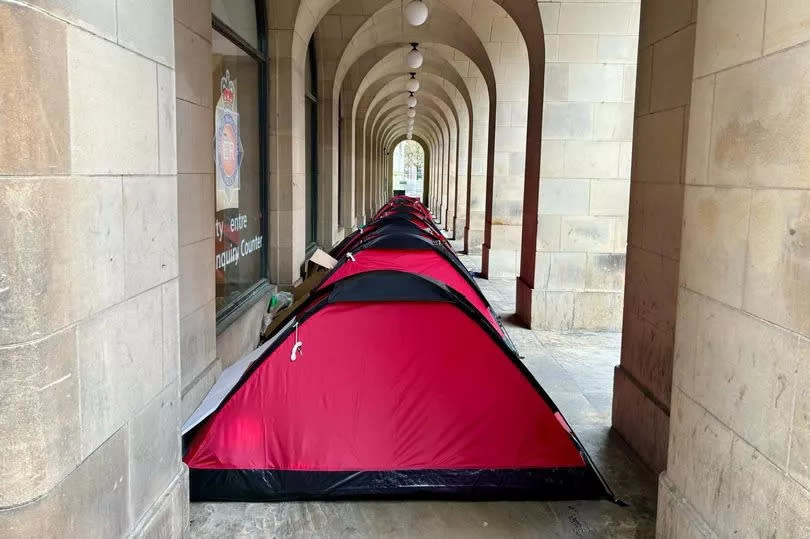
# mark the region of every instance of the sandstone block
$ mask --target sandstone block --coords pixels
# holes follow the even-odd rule
[[[561,246],[564,251],[608,252],[612,251],[614,230],[612,219],[604,217],[563,217],[561,223]]]
[[[580,290],[585,287],[586,271],[586,253],[548,253],[543,257],[548,259],[549,268],[546,280],[540,282],[539,286],[551,290]]]
[[[128,428],[129,462],[130,478],[129,482],[130,516],[131,522],[137,522],[178,474],[181,464],[180,437],[180,403],[179,380],[174,380],[133,417]]]
[[[605,331],[619,331],[621,327],[623,299],[622,293],[584,291],[586,292],[574,292],[574,306],[573,329],[579,329]]]
[[[761,56],[766,0],[715,0],[710,2],[699,2],[697,19],[701,22],[697,26],[695,49],[695,75],[698,77],[730,67]]]
[[[756,190],[751,201],[751,215],[743,306],[746,310],[779,325],[810,337],[810,226],[810,195],[807,191],[795,190]]]
[[[175,83],[174,70],[158,64],[157,70],[159,110],[158,125],[159,149],[159,170],[160,174],[177,175],[177,145]]]
[[[178,140],[177,153],[177,163],[178,173],[191,173],[212,174],[214,170],[213,153],[211,149],[211,142],[214,136],[213,129],[213,111],[209,108],[196,105],[182,100],[177,100],[177,109]]]
[[[177,196],[178,210],[178,242],[182,247],[214,236],[214,231],[212,218],[215,206],[215,193],[214,176],[210,174],[182,174],[177,176],[178,192]]]
[[[130,526],[127,504],[127,497],[129,477],[127,455],[127,432],[124,428],[117,431],[89,456],[59,484],[45,496],[29,504],[0,512],[0,527],[4,532],[4,536],[13,539],[25,539],[33,537],[95,537],[102,538],[126,536]]]
[[[180,248],[179,268],[180,284],[180,314],[182,318],[214,299],[215,292],[213,279],[214,271],[214,242],[213,237]]]
[[[547,179],[540,182],[540,212],[544,215],[587,215],[589,200],[589,182],[585,180],[565,180]]]
[[[679,354],[679,376],[682,371],[686,375],[678,380],[683,391],[777,464],[786,468],[789,448],[793,404],[797,389],[796,373],[802,357],[806,358],[810,347],[800,347],[798,339],[794,335],[706,298],[697,296],[695,354]]]
[[[565,144],[564,157],[565,168],[564,173],[565,177],[576,178],[617,178],[618,174],[620,150],[620,142],[567,141]]]
[[[682,392],[676,385],[672,397],[667,475],[675,487],[707,522],[711,526],[712,522],[707,519],[722,512],[726,509],[716,493],[733,488],[725,481],[730,472],[732,447],[735,439],[733,433]]]
[[[565,34],[559,36],[559,41],[558,60],[562,62],[595,62],[597,59],[597,47],[599,40],[599,36],[595,35],[571,35]]]
[[[745,256],[751,197],[750,191],[746,189],[722,189],[687,186],[684,203],[684,220],[680,276],[681,282],[691,289],[710,296],[738,308],[742,303],[745,266]]]
[[[42,337],[121,300],[124,292],[123,216],[120,178],[95,177],[87,178],[60,177],[56,178],[22,179],[9,178],[0,181],[0,211],[3,215],[14,216],[15,226],[0,227],[0,287],[8,287],[0,304],[0,343],[18,343]]]
[[[600,35],[598,41],[597,56],[598,61],[612,63],[624,63],[631,64],[637,62],[637,55],[638,39],[636,35],[620,36],[604,35]]]
[[[34,0],[27,2],[38,7],[53,15],[92,32],[112,40],[116,39],[116,13],[114,0]]]
[[[624,291],[625,258],[627,257],[623,254],[610,254],[588,253],[587,258],[584,287],[589,289],[611,291]]]
[[[77,347],[80,365],[82,414],[82,454],[85,458],[123,425],[161,390],[163,373],[162,310],[162,295],[159,287],[128,300],[81,323],[77,329]]]
[[[594,121],[593,136],[594,140],[619,141],[632,141],[634,117],[633,107],[632,103],[598,103],[594,105]]]
[[[657,111],[687,105],[690,98],[695,41],[695,26],[691,25],[655,44],[653,53],[655,61],[653,66],[651,94],[651,109]]]
[[[770,0],[768,4],[768,14],[765,22],[764,53],[768,53],[806,41],[810,39],[810,4],[801,0]]]
[[[810,67],[810,43],[722,73],[717,75],[712,132],[712,147],[709,165],[709,176],[713,184],[808,188],[810,184],[810,119],[810,100],[806,99],[806,83]],[[780,82],[776,85],[761,83],[768,80]]]
[[[622,66],[610,64],[570,64],[569,71],[568,96],[571,101],[608,102],[620,102],[622,97],[622,88],[624,73]]]
[[[71,328],[32,343],[0,347],[0,431],[4,432],[0,440],[0,448],[5,456],[0,462],[0,508],[24,503],[43,495],[69,473],[80,461],[79,373],[76,353],[75,330]]]
[[[643,462],[655,472],[659,472],[665,469],[668,444],[668,437],[669,417],[666,410],[661,409],[658,404],[651,400],[621,366],[617,366],[614,371],[614,396],[612,414],[612,425],[640,457]]]
[[[165,65],[174,66],[174,45],[173,4],[172,0],[116,0],[117,16],[117,31],[119,44],[138,52]]]
[[[684,115],[684,108],[678,108],[671,110],[647,115],[637,118],[634,141],[634,159],[633,180],[654,183],[680,183],[683,143]]]
[[[71,130],[70,128],[72,169],[76,174],[156,174],[159,169],[158,142],[158,91],[157,72],[155,64],[136,54],[86,32],[70,28],[68,32],[68,68]],[[205,148],[210,155],[210,144]],[[129,133],[125,138],[121,133]]]
[[[179,309],[179,281],[175,279],[161,285],[162,307],[163,361],[163,375],[162,379],[164,387],[180,375],[180,342]]]
[[[629,206],[629,199],[630,181],[626,180],[611,181],[607,180],[595,180],[590,183],[590,192],[589,215],[611,215],[618,216],[627,215]]]
[[[546,103],[544,106],[542,139],[585,139],[590,138],[593,130],[593,114],[592,105],[588,103]]]
[[[685,183],[694,184],[704,184],[708,183],[707,175],[710,156],[711,130],[711,121],[714,104],[715,76],[712,75],[694,80],[692,87],[687,143],[687,155],[685,167]]]
[[[0,47],[0,56],[5,59],[0,67],[0,101],[15,105],[2,107],[0,111],[0,124],[19,128],[7,128],[4,137],[5,141],[0,147],[0,175],[59,174],[68,172],[70,165],[70,126],[68,116],[68,91],[65,24],[33,9],[21,5],[4,2],[0,7],[0,33],[3,37]],[[24,106],[29,102],[36,102],[37,106]]]
[[[176,277],[178,273],[177,210],[177,185],[175,176],[140,177],[128,176],[123,178],[124,239],[127,247],[124,252],[126,281],[124,290],[128,297]]]
[[[634,34],[638,26],[638,20],[639,4],[581,3],[566,2],[561,5],[559,19],[559,34]]]

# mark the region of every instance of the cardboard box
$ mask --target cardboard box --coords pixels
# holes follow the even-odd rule
[[[271,322],[262,333],[262,341],[267,339],[280,327],[285,324],[289,317],[300,305],[304,303],[309,296],[311,291],[315,289],[323,280],[329,271],[337,264],[337,260],[332,257],[320,249],[317,249],[309,259],[306,264],[306,277],[302,283],[292,290],[293,296],[293,303],[286,308],[278,312]]]

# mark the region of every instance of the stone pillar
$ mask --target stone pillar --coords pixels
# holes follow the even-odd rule
[[[766,2],[762,0],[715,0],[697,2],[694,68],[687,150],[669,446],[666,472],[660,477],[658,531],[661,537],[733,536],[766,537],[806,537],[810,531],[810,331],[810,101],[810,5],[806,2]]]
[[[515,278],[519,273],[522,230],[522,215],[527,126],[529,59],[526,45],[518,26],[508,17],[491,36],[491,40],[485,44],[489,52],[497,82],[495,110],[491,117],[494,121],[489,126],[494,138],[492,149],[492,175],[488,180],[482,253],[482,274],[489,278]]]
[[[536,328],[559,330],[619,330],[621,325],[630,172],[639,2],[565,2],[539,3],[546,41],[546,57],[538,224],[531,323]]]
[[[482,79],[478,79],[475,88],[474,100],[477,104],[472,129],[472,155],[470,163],[471,173],[469,183],[467,208],[468,220],[465,227],[465,246],[468,253],[473,254],[481,254],[484,237],[485,205],[486,191],[487,141],[489,130],[488,118],[489,114],[488,102],[485,96],[486,87]]]
[[[340,149],[342,153],[341,162],[342,168],[341,172],[342,188],[340,199],[342,205],[341,210],[342,219],[338,224],[343,230],[344,236],[349,234],[354,230],[357,223],[355,212],[356,207],[355,168],[355,152],[354,141],[355,119],[351,113],[351,104],[354,100],[355,92],[349,91],[347,96],[341,96],[339,109],[340,123],[339,135],[341,139],[341,145]]]
[[[469,164],[472,150],[471,143],[471,123],[472,115],[470,110],[467,117],[460,117],[461,125],[459,144],[458,173],[455,188],[455,199],[453,227],[453,235],[454,239],[463,239],[465,230],[467,223],[467,188],[471,178]]]
[[[685,125],[689,117],[695,37],[695,20],[691,0],[664,3],[644,0],[641,7],[641,26],[635,113],[634,164],[632,172],[630,201],[630,222],[627,245],[627,274],[625,291],[621,364],[615,369],[613,426],[651,469],[660,473],[666,465],[674,338],[683,209],[685,137]]]
[[[337,237],[338,227],[338,208],[342,195],[339,190],[338,171],[339,101],[338,95],[333,94],[334,79],[328,78],[334,76],[328,66],[338,63],[339,48],[329,46],[328,32],[317,28],[314,37],[318,62],[317,73],[318,102],[317,106],[318,144],[318,234],[319,244],[328,249],[339,241]]]
[[[223,368],[216,356],[216,344],[214,262],[214,232],[212,224],[215,191],[214,164],[210,142],[213,138],[213,108],[211,84],[211,13],[209,4],[196,3],[176,10],[174,15],[178,165],[178,230],[179,254],[181,391],[183,395],[182,418],[188,417],[206,394]]]
[[[280,285],[292,285],[300,281],[300,269],[306,258],[306,181],[305,78],[307,42],[294,28],[294,11],[280,10],[270,13],[270,29],[268,33],[270,81],[269,85],[270,173],[268,209],[269,217],[269,251],[268,256],[271,281]]]
[[[351,120],[355,124],[355,129],[349,133],[354,132],[354,169],[355,202],[356,224],[361,226],[365,224],[366,220],[366,201],[367,191],[366,184],[367,180],[366,175],[366,147],[364,143],[364,126],[363,126],[360,113],[358,112],[357,116]]]
[[[179,352],[177,162],[175,131],[175,60],[172,3],[100,0],[84,2],[50,2],[36,9],[18,2],[0,1],[0,122],[7,130],[0,154],[0,210],[7,219],[0,231],[0,476],[0,528],[3,537],[119,537],[127,535],[181,537],[188,525],[188,477],[180,458],[180,373]]]

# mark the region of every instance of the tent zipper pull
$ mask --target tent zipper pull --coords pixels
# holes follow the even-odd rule
[[[353,256],[351,252],[348,252],[346,256],[353,262],[356,262],[355,257]]]
[[[298,353],[303,354],[302,348],[304,344],[299,340],[298,329],[299,324],[300,323],[296,322],[295,327],[295,343],[292,349],[290,359],[293,363],[296,361]]]

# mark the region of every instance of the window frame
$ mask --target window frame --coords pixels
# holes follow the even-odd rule
[[[313,242],[306,236],[305,254],[308,259],[319,247],[318,221],[319,207],[319,190],[318,129],[319,124],[318,119],[319,109],[318,100],[317,57],[315,47],[315,38],[313,34],[307,49],[307,64],[306,68],[310,77],[311,87],[305,84],[305,105],[310,112],[309,125],[310,135],[305,142],[305,149],[310,160],[310,168],[308,172],[312,179],[312,190],[304,195],[310,198],[311,215],[305,217],[309,222],[314,238]]]
[[[267,183],[269,164],[267,136],[268,98],[269,92],[267,42],[267,24],[264,0],[255,0],[258,44],[258,49],[241,36],[212,12],[212,28],[256,61],[259,70],[258,83],[258,95],[259,131],[258,135],[259,151],[259,193],[260,229],[263,235],[262,242],[259,280],[235,299],[216,312],[216,334],[220,334],[250,308],[267,295],[271,288],[268,275],[269,262],[268,237],[268,221],[269,191]]]

